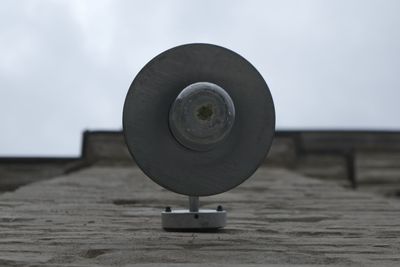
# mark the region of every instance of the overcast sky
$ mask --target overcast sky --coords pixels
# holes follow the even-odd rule
[[[115,1],[94,1],[1,0],[0,8],[0,156],[59,155],[79,155],[82,133],[85,129],[118,130],[122,127],[122,109],[125,95],[135,75],[149,60],[164,50],[183,43],[206,42],[221,45],[237,52],[253,63],[267,81],[275,101],[278,129],[400,129],[400,1],[333,0],[253,1],[187,1]]]

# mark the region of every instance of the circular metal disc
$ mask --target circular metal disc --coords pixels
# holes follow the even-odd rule
[[[261,75],[249,62],[239,55],[225,48],[208,44],[187,44],[170,49],[153,58],[137,75],[131,85],[125,100],[123,115],[124,136],[130,152],[138,165],[148,177],[160,185],[169,190],[182,194],[192,196],[203,196],[212,195],[224,192],[237,186],[251,176],[263,161],[271,145],[275,128],[275,114],[273,100],[267,85]],[[169,114],[171,106],[181,91],[189,85],[199,82],[208,82],[218,85],[228,93],[235,106],[235,121],[227,137],[210,150],[204,151],[197,151],[189,149],[176,140],[170,129],[169,122]]]

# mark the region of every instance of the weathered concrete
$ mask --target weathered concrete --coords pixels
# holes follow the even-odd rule
[[[164,190],[145,177],[137,168],[119,166],[115,167],[94,166],[84,170],[26,186],[0,196],[0,266],[118,266],[149,263],[147,266],[181,263],[185,266],[189,263],[211,266],[215,264],[274,264],[367,265],[376,266],[400,264],[400,203],[369,194],[348,190],[329,182],[312,179],[281,169],[261,169],[250,179],[236,189],[220,195],[202,199],[204,206],[211,208],[221,203],[228,211],[228,228],[218,233],[180,233],[166,232],[160,229],[160,209],[167,205],[174,207],[186,205],[186,198]]]
[[[119,164],[123,163],[134,164],[134,162],[127,148],[123,135],[121,131],[85,131],[83,135],[82,153],[82,157],[86,162],[93,163],[102,163],[106,162],[108,165],[116,163]]]
[[[356,187],[360,190],[370,191],[381,195],[393,197],[400,197],[400,136],[400,132],[337,131],[277,131],[272,147],[265,162],[267,166],[287,168],[302,174],[324,180],[333,180],[346,187]],[[122,133],[118,131],[86,131],[83,136],[81,157],[67,160],[67,164],[63,161],[51,159],[8,159],[0,158],[0,192],[6,190],[13,190],[19,186],[35,181],[56,176],[73,169],[94,164],[99,165],[126,165],[131,166],[135,164],[127,149]]]
[[[366,165],[359,162],[360,154],[366,153],[380,162],[386,161],[385,155],[390,155],[387,159],[392,167],[393,157],[400,157],[400,132],[375,132],[353,131],[277,131],[270,151],[265,163],[269,166],[288,168],[300,173],[320,179],[335,180],[343,186],[359,186],[364,188],[364,180],[368,173],[379,172],[383,169],[373,164]],[[108,164],[127,164],[132,165],[133,161],[127,149],[121,132],[93,131],[88,131],[84,133],[83,151],[83,157],[86,162]],[[383,187],[375,192],[386,195],[394,195],[393,190],[388,191],[384,189],[395,186],[400,190],[398,186],[400,179],[382,179]],[[395,172],[400,173],[400,168],[396,168]],[[367,190],[374,190],[371,186]],[[374,158],[375,153],[380,154]],[[375,180],[379,179],[376,175]]]
[[[64,174],[87,165],[83,161],[77,158],[0,158],[0,192],[14,190],[22,185],[50,178],[56,176]]]
[[[295,167],[293,168],[295,171],[305,175],[325,180],[335,180],[340,184],[345,186],[349,186],[348,175],[348,170],[347,165],[346,158],[340,155],[322,154],[324,155],[305,154],[297,159]]]
[[[389,197],[393,197],[400,198],[400,153],[384,151],[357,151],[356,155],[355,164],[357,172],[356,174],[360,190],[372,192]]]
[[[285,133],[293,136],[296,134],[302,150],[311,152],[312,151],[329,151],[344,152],[354,150],[372,150],[400,151],[400,133],[395,131],[391,132],[392,131],[294,131]]]

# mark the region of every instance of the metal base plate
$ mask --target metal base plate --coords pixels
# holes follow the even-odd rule
[[[226,224],[226,210],[219,211],[210,209],[201,209],[196,212],[192,212],[186,209],[184,210],[179,210],[165,211],[161,213],[162,227],[167,230],[196,230],[207,229],[211,230],[214,229],[223,228]]]

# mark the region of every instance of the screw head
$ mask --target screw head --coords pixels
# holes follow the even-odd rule
[[[165,212],[171,212],[171,207],[167,206],[165,209]]]
[[[223,211],[223,207],[220,205],[218,205],[217,210],[218,211]]]

